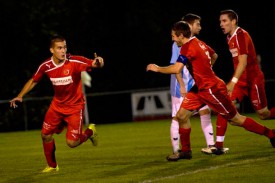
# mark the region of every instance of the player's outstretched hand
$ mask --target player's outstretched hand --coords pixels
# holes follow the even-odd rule
[[[155,64],[148,64],[146,68],[146,71],[151,71],[158,72],[158,68],[160,67]]]
[[[10,102],[10,107],[15,108],[17,108],[18,107],[16,103],[18,100],[18,102],[22,102],[24,100],[20,97],[16,97],[8,102]]]

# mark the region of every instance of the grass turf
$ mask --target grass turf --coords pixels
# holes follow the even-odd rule
[[[168,162],[165,157],[173,151],[170,144],[170,120],[164,120],[108,124],[96,125],[99,135],[99,145],[95,148],[89,140],[76,148],[69,148],[66,144],[65,135],[65,131],[59,135],[55,135],[56,149],[56,157],[60,168],[60,172],[41,174],[40,172],[46,165],[40,137],[40,130],[18,132],[0,133],[0,182],[33,183],[39,182],[40,183],[47,182],[55,183],[65,182],[69,183],[73,182],[80,183],[84,182],[109,183],[122,183],[126,182],[137,183],[155,182],[159,183],[190,182],[222,182],[246,183],[271,182],[275,180],[275,150],[265,136],[260,136],[246,131],[242,128],[228,125],[225,141],[225,146],[230,148],[229,153],[219,156],[211,156],[200,153],[200,149],[206,146],[205,140],[200,125],[199,118],[193,117],[191,121],[192,126],[191,139],[191,143],[193,155],[193,159],[189,160],[180,160],[177,162]],[[247,114],[269,128],[275,128],[275,120],[261,121],[253,114]],[[215,115],[212,119],[214,129],[215,131]]]

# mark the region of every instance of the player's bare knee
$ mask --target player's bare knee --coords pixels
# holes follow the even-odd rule
[[[177,113],[176,117],[178,122],[181,123],[186,123],[188,121],[189,117],[186,115],[178,115]]]
[[[269,118],[269,113],[265,111],[263,112],[259,112],[257,113],[259,118],[262,120],[270,119]]]
[[[48,135],[41,133],[41,137],[44,143],[45,142],[49,142],[53,140],[52,134],[46,134]]]
[[[258,117],[262,120],[264,120],[269,119],[270,113],[270,112],[266,106],[265,108],[264,108],[260,110],[256,111],[258,115]]]
[[[210,114],[210,112],[209,108],[206,108],[202,110],[199,110],[199,115],[201,116]]]
[[[79,142],[77,141],[67,140],[67,144],[70,148],[74,148],[78,146],[79,144]]]
[[[238,126],[242,126],[242,125],[246,118],[246,117],[242,115],[241,116],[238,112],[232,119],[228,120],[231,125]]]
[[[67,142],[67,145],[71,148],[73,148],[77,146],[73,143],[69,142]]]

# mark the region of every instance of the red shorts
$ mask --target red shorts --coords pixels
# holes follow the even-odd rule
[[[42,133],[47,135],[48,134],[54,134],[54,133],[58,134],[62,132],[66,125],[67,127],[66,138],[70,140],[77,141],[82,133],[83,118],[83,114],[84,104],[82,109],[80,107],[79,111],[72,114],[63,114],[54,110],[51,106],[49,108],[45,116],[42,129]]]
[[[206,104],[207,105],[214,111],[220,114],[225,118],[227,119],[231,119],[236,115],[237,111],[236,107],[234,105],[230,99],[228,95],[226,86],[224,82],[220,81],[213,87],[209,89],[203,90],[198,91],[198,93],[192,92],[188,92],[183,101],[181,105],[181,107],[185,109],[190,111],[199,110],[202,106]]]
[[[255,111],[265,108],[267,105],[267,100],[265,90],[265,84],[264,80],[259,80],[257,79],[252,82],[246,87],[241,86],[237,85],[234,86],[234,89],[231,96],[231,100],[233,101],[237,100],[240,102],[242,101],[244,96],[249,96],[249,98],[253,107]]]
[[[248,96],[248,87],[246,86],[241,86],[236,84],[234,87],[234,88],[230,97],[232,101],[233,101],[237,100],[235,101],[240,102],[243,100],[244,96]]]

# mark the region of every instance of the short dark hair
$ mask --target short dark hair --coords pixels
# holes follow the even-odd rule
[[[191,37],[191,32],[190,27],[188,23],[184,21],[179,21],[175,23],[174,23],[172,27],[172,30],[176,32],[174,33],[178,36],[180,36],[181,33],[184,37],[189,38]]]
[[[190,24],[192,25],[193,24],[195,20],[199,20],[200,22],[201,18],[199,15],[198,15],[191,13],[186,14],[185,16],[183,16],[181,20],[184,21],[185,21]]]
[[[220,15],[222,15],[226,14],[229,18],[231,21],[235,19],[236,21],[236,25],[238,25],[238,15],[234,10],[230,9],[228,9],[220,11]]]
[[[53,47],[54,43],[57,42],[61,42],[65,41],[65,38],[62,36],[58,34],[53,34],[50,39],[50,48]]]

